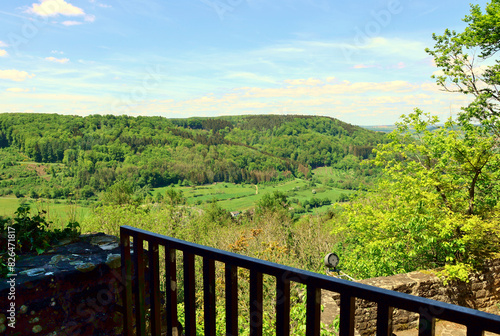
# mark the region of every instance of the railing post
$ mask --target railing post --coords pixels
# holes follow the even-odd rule
[[[133,335],[133,321],[132,286],[132,264],[130,246],[130,237],[128,233],[126,233],[124,228],[121,228],[120,231],[121,253],[121,266],[122,280],[125,285],[123,292],[122,300],[123,316],[124,335],[129,336]]]
[[[484,331],[483,330],[473,329],[469,329],[468,327],[467,332],[467,336],[482,336],[484,335]]]
[[[195,263],[194,254],[184,251],[183,265],[184,269],[184,292],[185,314],[185,329],[184,331],[186,336],[196,336],[196,318],[195,277]]]
[[[166,244],[165,249],[166,289],[166,309],[167,331],[167,336],[177,336],[181,334],[180,326],[178,324],[177,301],[177,291],[176,260],[176,250],[170,248]]]
[[[435,319],[434,317],[421,314],[419,320],[419,336],[434,336],[435,334]]]
[[[144,255],[144,251],[143,240],[140,235],[136,234],[133,241],[134,252],[135,270],[135,298],[136,326],[136,335],[141,336],[145,336],[146,332],[146,323],[145,296]]]
[[[226,336],[234,336],[238,334],[238,282],[237,267],[233,265],[225,263],[225,267],[226,305]]]
[[[377,306],[377,336],[392,336],[392,326],[393,308],[388,305],[387,303],[383,302],[379,302]]]
[[[339,332],[340,336],[354,336],[355,312],[355,297],[354,297],[347,293],[341,293],[340,302],[340,321]]]
[[[203,260],[203,275],[204,297],[204,321],[205,335],[214,336],[216,335],[216,314],[215,279],[215,261],[211,259],[204,257]]]
[[[320,336],[321,314],[321,289],[313,285],[307,285],[307,298],[306,323],[306,336]]]
[[[150,297],[151,315],[150,320],[151,332],[153,336],[160,335],[161,333],[160,301],[160,297],[159,264],[159,250],[157,242],[149,242],[149,258],[150,280]]]
[[[484,332],[480,326],[476,324],[467,324],[467,336],[483,336],[484,334]]]
[[[277,277],[276,290],[276,335],[289,336],[290,334],[290,282],[284,275],[280,277]]]
[[[250,336],[262,336],[263,316],[263,274],[253,269],[250,272]]]

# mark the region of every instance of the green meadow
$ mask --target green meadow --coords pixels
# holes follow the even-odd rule
[[[336,181],[346,177],[346,172],[328,167],[314,169],[312,181],[297,178],[277,183],[261,184],[237,184],[222,182],[197,186],[176,186],[156,188],[151,191],[153,198],[159,193],[164,194],[169,187],[182,191],[189,205],[196,206],[215,201],[223,208],[229,211],[245,211],[253,208],[263,195],[277,191],[285,193],[290,201],[290,207],[297,209],[301,207],[298,203],[310,200],[314,197],[322,200],[328,198],[333,204],[343,195],[348,195],[354,191],[341,189],[330,186],[332,180]],[[12,216],[22,202],[27,202],[34,212],[45,211],[48,219],[58,225],[62,225],[70,221],[81,221],[92,214],[90,206],[74,203],[65,199],[50,200],[46,199],[17,198],[13,195],[0,198],[0,216]],[[311,209],[309,213],[325,212],[329,205]]]
[[[0,216],[7,217],[12,217],[22,202],[29,204],[33,214],[45,211],[46,220],[53,222],[55,227],[64,227],[68,222],[73,221],[81,222],[81,221],[92,213],[89,207],[73,203],[66,200],[29,199],[22,198],[19,198],[13,197],[0,197]]]
[[[313,169],[313,182],[297,178],[279,183],[265,184],[235,184],[223,182],[210,184],[211,185],[174,187],[177,190],[181,190],[189,205],[197,205],[208,202],[217,201],[221,207],[229,211],[244,211],[253,208],[263,195],[277,191],[285,193],[292,202],[291,207],[297,206],[293,201],[297,201],[301,203],[314,197],[321,199],[327,198],[333,203],[339,200],[341,194],[348,195],[354,191],[336,188],[332,187],[327,184],[330,180],[337,180],[342,177],[344,173],[329,167]],[[160,193],[164,194],[168,187],[154,189],[153,195]],[[326,211],[329,206],[323,206],[319,208],[312,209],[312,212]]]

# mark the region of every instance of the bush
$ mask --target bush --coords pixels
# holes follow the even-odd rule
[[[44,211],[33,216],[30,215],[30,208],[28,204],[23,204],[16,210],[14,218],[0,218],[0,250],[10,252],[0,254],[0,259],[1,267],[0,272],[4,277],[7,273],[7,269],[4,262],[7,258],[8,254],[18,256],[24,253],[28,253],[35,252],[40,254],[60,240],[64,238],[71,238],[80,235],[79,224],[76,222],[71,222],[62,230],[58,229],[52,230],[47,229],[51,223],[46,221]],[[13,237],[16,245],[12,248],[9,244]]]

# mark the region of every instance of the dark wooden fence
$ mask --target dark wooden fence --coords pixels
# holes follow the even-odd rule
[[[490,314],[467,308],[335,278],[200,245],[153,233],[128,226],[121,226],[122,263],[122,275],[126,282],[126,287],[123,295],[124,335],[160,335],[161,323],[166,323],[167,335],[172,335],[177,325],[177,305],[176,252],[181,250],[183,259],[185,319],[184,332],[187,336],[196,335],[195,280],[195,256],[201,256],[203,260],[204,329],[206,335],[216,335],[215,284],[215,261],[223,263],[225,268],[226,309],[225,313],[226,335],[238,335],[238,267],[250,270],[250,335],[262,335],[263,275],[267,274],[276,278],[276,336],[290,335],[290,282],[305,284],[307,289],[307,300],[306,335],[320,335],[321,299],[321,289],[340,293],[340,335],[354,335],[355,319],[355,299],[360,298],[377,303],[377,335],[391,335],[392,327],[391,323],[393,310],[396,308],[418,313],[420,317],[419,324],[419,335],[435,335],[435,319],[446,320],[467,326],[467,336],[483,335],[485,330],[500,334],[500,316]],[[165,256],[165,279],[166,287],[165,300],[161,301],[160,284],[159,246],[164,246]],[[149,305],[146,301],[146,267],[148,271]],[[145,240],[148,244],[147,258],[144,247]]]

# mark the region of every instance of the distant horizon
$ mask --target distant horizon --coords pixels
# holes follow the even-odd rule
[[[178,119],[201,118],[215,118],[234,117],[257,116],[267,116],[271,115],[275,116],[284,114],[263,113],[255,114],[243,114],[225,115],[203,116],[195,116],[197,115],[186,117],[172,117],[156,115],[152,116],[144,115],[130,115],[124,114],[120,115],[108,114],[103,114],[97,113],[85,115],[71,114],[65,114],[54,112],[14,112],[12,111],[8,112],[0,112],[0,114],[20,113],[29,114],[51,114],[71,116],[82,117],[86,117],[95,115],[104,116],[112,115],[117,116],[142,117],[159,117],[167,119]],[[383,124],[361,125],[354,124],[346,122],[338,118],[323,115],[299,114],[285,114],[288,116],[293,116],[322,117],[333,118],[338,120],[342,122],[350,124],[354,126],[365,127],[394,127],[394,124]]]
[[[336,2],[332,0],[277,0],[272,2],[261,0],[196,0],[188,2],[149,0],[21,0],[0,3],[0,13],[3,31],[0,35],[0,109],[21,111],[25,113],[57,113],[83,116],[93,114],[161,116],[168,118],[208,117],[249,114],[290,114],[328,116],[358,126],[393,125],[402,114],[409,114],[417,107],[443,119],[458,113],[471,99],[464,95],[442,92],[430,75],[440,72],[424,48],[434,46],[433,33],[440,35],[447,29],[461,31],[467,26],[462,20],[470,12],[469,4],[450,0],[409,2],[401,0],[385,0],[349,2]],[[487,0],[471,1],[484,9]]]

